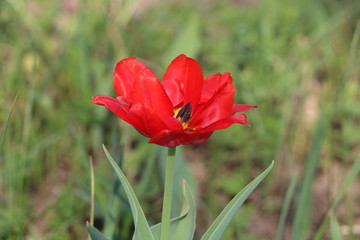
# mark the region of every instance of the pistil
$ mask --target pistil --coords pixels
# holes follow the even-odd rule
[[[176,118],[180,120],[181,123],[187,123],[189,120],[191,115],[192,109],[191,105],[189,104],[192,102],[189,102],[179,110],[176,116]]]

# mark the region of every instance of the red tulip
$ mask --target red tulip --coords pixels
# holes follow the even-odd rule
[[[117,64],[114,75],[114,87],[117,95],[116,99],[103,95],[97,95],[91,100],[96,104],[103,105],[122,119],[132,125],[143,135],[150,138],[148,142],[168,147],[175,147],[182,144],[199,144],[208,139],[215,130],[224,129],[235,123],[248,124],[246,114],[235,114],[257,107],[257,105],[234,104],[234,95],[235,89],[232,83],[232,78],[229,73],[210,75],[204,79],[202,71],[199,65],[195,60],[184,55],[181,55],[174,59],[167,69],[162,82],[154,75],[152,71],[134,57],[126,58]]]

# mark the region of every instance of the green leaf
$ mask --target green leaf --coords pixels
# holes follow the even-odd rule
[[[341,201],[344,197],[346,192],[350,186],[354,181],[359,174],[360,172],[360,158],[359,156],[357,160],[356,160],[346,178],[340,188],[339,187],[340,191],[331,205],[328,211],[328,212],[335,211],[337,207]],[[323,236],[327,226],[329,219],[329,214],[327,214],[325,218],[322,222],[320,226],[317,230],[314,237],[312,238],[315,240],[319,240],[323,239]]]
[[[110,154],[107,150],[105,146],[103,144],[103,148],[106,155],[108,159],[119,179],[123,187],[128,198],[133,217],[134,221],[135,228],[135,232],[133,236],[133,239],[140,240],[144,239],[145,240],[154,240],[154,238],[139,202],[130,184],[127,180],[125,176],[119,167],[113,159]]]
[[[236,195],[224,209],[205,233],[201,239],[202,240],[219,240],[232,219],[238,211],[244,202],[251,193],[260,183],[270,171],[274,164],[273,160],[268,168],[250,183]]]
[[[280,240],[284,238],[283,237],[286,221],[286,217],[287,218],[291,202],[294,196],[295,191],[297,183],[298,175],[296,174],[294,174],[291,181],[286,193],[285,198],[282,205],[282,208],[278,225],[276,237],[276,240]]]
[[[89,233],[92,240],[108,240],[108,238],[107,238],[99,231],[94,227],[91,225],[89,224],[88,223],[86,227],[88,232]]]
[[[1,155],[3,147],[5,142],[5,138],[8,127],[10,120],[10,119],[12,115],[15,104],[17,100],[17,98],[19,94],[20,93],[17,93],[13,101],[13,105],[12,106],[9,114],[7,120],[6,120],[4,129],[1,131],[0,138],[0,158],[1,160]]]
[[[327,119],[324,114],[321,114],[318,121],[315,131],[314,139],[307,157],[307,160],[304,171],[304,176],[301,185],[300,191],[296,199],[296,207],[293,226],[292,237],[293,240],[299,240],[306,239],[310,228],[311,223],[312,205],[312,191],[313,183],[315,176],[316,170],[318,166],[319,159],[319,155],[321,150],[322,144],[325,138],[325,130],[328,123],[325,120]]]
[[[194,198],[191,192],[189,187],[183,178],[182,184],[183,202],[181,212],[179,216],[170,220],[170,231],[172,240],[192,240],[193,238],[196,222],[196,208]],[[151,227],[155,239],[160,239],[161,222]]]
[[[340,226],[338,224],[336,217],[332,214],[331,213],[330,219],[330,223],[331,239],[334,240],[343,240],[342,234],[341,233]]]
[[[128,210],[120,206],[124,205],[120,199],[125,199],[120,193],[120,182],[117,176],[113,175],[112,179],[111,194],[110,196],[106,196],[107,201],[106,205],[107,209],[106,208],[107,213],[106,213],[104,221],[103,232],[106,236],[110,236],[111,239],[115,239],[119,232],[118,225],[119,220],[120,216],[127,216],[129,215],[121,211]],[[125,137],[125,133],[120,140],[118,125],[114,125],[112,132],[112,143],[111,145],[113,150],[112,154],[117,157],[114,159],[117,163],[118,166],[122,166]]]

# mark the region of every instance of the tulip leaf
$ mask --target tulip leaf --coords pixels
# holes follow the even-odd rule
[[[196,222],[195,223],[196,217],[196,208],[194,198],[191,192],[189,187],[183,178],[182,185],[182,189],[183,199],[182,208],[179,216],[171,219],[170,224],[171,240],[192,240],[193,238]],[[156,240],[160,238],[161,223],[150,227]]]
[[[108,240],[108,238],[107,238],[99,231],[94,227],[92,225],[88,224],[87,225],[86,227],[89,234],[92,240]]]
[[[134,221],[135,229],[134,236],[133,234],[133,239],[140,240],[155,240],[149,226],[139,202],[130,184],[126,178],[124,174],[114,160],[103,144],[104,151],[108,159],[120,181],[124,189],[129,202]]]
[[[244,202],[251,193],[260,183],[270,171],[274,164],[274,160],[268,168],[250,183],[244,188],[235,196],[218,216],[213,223],[205,233],[201,239],[202,240],[219,240],[232,219],[238,211]]]

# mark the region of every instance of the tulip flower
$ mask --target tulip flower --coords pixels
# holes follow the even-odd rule
[[[240,113],[259,106],[255,105],[234,104],[235,88],[232,83],[232,78],[229,73],[217,73],[204,78],[201,68],[197,61],[184,55],[180,55],[171,62],[164,75],[163,82],[159,80],[149,68],[132,56],[119,62],[116,66],[114,76],[114,86],[117,97],[113,98],[105,95],[97,95],[92,99],[95,104],[103,105],[123,120],[132,125],[143,135],[151,139],[148,142],[168,147],[168,152],[166,164],[164,193],[161,225],[149,227],[140,206],[125,177],[104,147],[104,149],[120,180],[126,189],[126,193],[131,202],[131,207],[134,218],[135,225],[134,240],[146,236],[144,239],[156,239],[165,240],[169,239],[170,233],[172,194],[176,146],[188,144],[192,145],[201,143],[210,137],[215,130],[225,129],[236,123],[248,125],[246,114]],[[204,235],[221,236],[224,230],[242,203],[240,195],[244,192],[242,190],[232,202],[231,210],[225,209],[219,221],[215,221],[213,225]],[[189,218],[184,218],[187,213],[181,218],[174,218],[173,221],[185,221],[189,223],[171,225],[173,230],[178,227],[177,232],[181,232],[188,227],[187,234],[191,239],[194,232],[195,227],[190,224],[195,222],[195,213],[191,213]],[[89,226],[88,228],[90,235],[100,237],[99,233]],[[192,200],[191,193],[184,196],[191,197],[185,201]],[[264,177],[271,168],[272,164],[264,174]],[[160,235],[156,228],[160,226]],[[252,184],[258,184],[261,179]],[[142,223],[137,227],[138,221]],[[218,227],[219,223],[223,227]]]
[[[105,95],[97,95],[92,99],[95,104],[103,105],[120,118],[132,125],[143,135],[151,139],[148,142],[168,147],[175,147],[179,145],[188,144],[192,145],[201,143],[208,139],[215,130],[228,128],[235,123],[249,125],[245,114],[236,114],[257,107],[257,105],[234,104],[234,98],[235,88],[232,83],[232,78],[229,73],[217,73],[204,78],[201,68],[197,61],[184,55],[180,55],[171,62],[166,71],[161,82],[147,66],[132,56],[119,62],[116,66],[114,76],[114,86],[117,97],[113,98]]]

